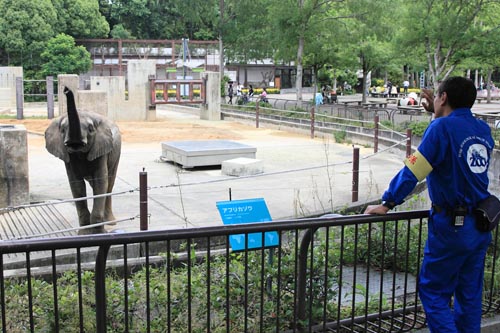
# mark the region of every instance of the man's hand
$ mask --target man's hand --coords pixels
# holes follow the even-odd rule
[[[434,113],[434,93],[432,89],[422,89],[421,92],[421,98],[423,99],[422,104],[422,105],[426,111],[433,113]]]
[[[370,205],[365,209],[364,214],[368,214],[385,215],[389,210],[389,208],[385,206],[381,205]]]

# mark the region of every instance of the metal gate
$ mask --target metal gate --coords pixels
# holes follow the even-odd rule
[[[152,106],[159,104],[206,104],[206,79],[192,80],[157,79],[153,76],[149,78],[150,84],[151,102]]]

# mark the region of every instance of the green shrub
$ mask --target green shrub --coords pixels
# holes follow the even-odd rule
[[[418,242],[420,232],[426,233],[425,228],[420,223],[416,224],[406,221],[391,222],[372,224],[366,224],[358,226],[350,226],[346,227],[345,240],[346,245],[344,254],[346,263],[363,263],[381,269],[387,269],[395,271],[408,272],[414,275],[418,275],[418,269],[421,258],[418,255],[419,246]],[[425,241],[425,237],[421,237],[420,252],[422,254]],[[370,234],[370,240],[367,238]]]
[[[429,125],[431,123],[428,121],[420,121],[418,122],[410,122],[409,121],[407,129],[408,128],[412,130],[412,135],[419,136],[417,137],[422,137],[425,131]]]
[[[333,133],[334,138],[336,143],[344,143],[346,138],[347,132],[346,133],[346,128],[344,128],[340,130],[335,130]]]

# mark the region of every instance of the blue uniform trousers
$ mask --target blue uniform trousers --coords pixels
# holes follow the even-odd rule
[[[480,332],[481,315],[482,311],[481,307],[485,256],[487,248],[491,240],[491,233],[482,233],[475,228],[473,215],[466,215],[464,226],[456,227],[452,225],[452,216],[444,212],[438,213],[431,211],[428,229],[428,237],[424,252],[424,258],[419,278],[419,295],[426,314],[429,328],[432,333],[471,333]],[[454,300],[453,310],[449,307],[452,295]]]

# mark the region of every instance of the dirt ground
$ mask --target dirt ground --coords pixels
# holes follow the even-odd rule
[[[121,121],[117,122],[124,143],[147,144],[166,141],[183,140],[224,140],[261,139],[279,136],[300,136],[302,135],[269,129],[260,129],[256,130],[254,126],[228,121],[203,121],[198,118],[178,118],[166,116],[155,121],[139,122]],[[33,118],[26,118],[22,120],[12,119],[0,119],[0,124],[20,124],[24,125],[29,133],[34,133],[40,135],[29,135],[29,145],[44,145],[44,132],[52,120]]]

